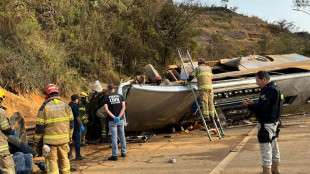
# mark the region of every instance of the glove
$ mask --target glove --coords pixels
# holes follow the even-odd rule
[[[51,152],[50,147],[48,145],[44,144],[42,150],[42,155],[45,157],[49,157]]]
[[[114,117],[114,120],[117,125],[120,121],[120,118],[118,117]]]
[[[82,124],[81,127],[82,132],[86,131],[85,130],[85,128]]]
[[[13,136],[16,137],[17,137],[17,132],[15,130]]]

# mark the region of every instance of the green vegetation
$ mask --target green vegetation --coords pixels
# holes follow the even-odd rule
[[[249,17],[237,14],[227,9],[218,7],[201,7],[196,5],[182,4],[175,5],[172,0],[112,0],[108,1],[98,0],[59,0],[55,1],[43,0],[1,0],[0,5],[0,59],[1,63],[0,72],[0,85],[14,92],[34,92],[49,83],[57,83],[65,94],[78,87],[85,89],[86,84],[97,79],[106,83],[111,82],[118,83],[120,78],[126,78],[141,72],[145,65],[151,63],[162,72],[166,65],[176,62],[175,48],[188,48],[194,53],[194,58],[204,57],[208,60],[245,56],[252,53],[273,53],[277,54],[290,53],[298,53],[310,56],[310,37],[308,33],[291,33],[288,28],[279,25],[269,24],[256,17]]]

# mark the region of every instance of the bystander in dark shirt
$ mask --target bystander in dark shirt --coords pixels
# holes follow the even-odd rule
[[[75,130],[80,130],[79,127],[80,127],[78,121],[77,123],[77,119],[80,115],[79,109],[77,104],[76,104],[72,102],[70,102],[69,105],[71,108],[73,113],[74,119],[74,130],[77,131]]]
[[[116,93],[112,93],[107,95],[104,97],[104,104],[107,104],[108,106],[109,111],[115,116],[121,116],[119,115],[122,109],[122,103],[124,100],[122,95]],[[108,121],[113,121],[113,117],[112,119],[109,115],[108,117]],[[125,119],[123,118],[125,117],[121,117],[121,120]]]

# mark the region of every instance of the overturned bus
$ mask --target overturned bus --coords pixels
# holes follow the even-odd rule
[[[284,55],[265,55],[267,56],[254,55],[238,58],[220,60],[207,62],[208,65],[212,67],[213,77],[212,77],[214,92],[214,98],[216,106],[216,110],[220,113],[223,119],[243,119],[248,117],[252,114],[242,106],[242,98],[249,98],[253,100],[257,100],[261,91],[256,84],[255,75],[258,71],[263,70],[267,71],[271,74],[271,79],[277,83],[283,91],[285,98],[283,114],[286,114],[310,111],[310,58],[296,54],[286,54]],[[127,108],[126,114],[127,122],[126,131],[146,131],[164,127],[168,125],[178,125],[181,118],[188,114],[194,100],[189,87],[185,86],[181,86],[179,82],[187,79],[186,75],[180,65],[170,65],[167,71],[167,77],[172,83],[166,86],[133,84],[129,82],[121,83],[119,87],[118,92],[123,95],[126,100]],[[185,65],[189,73],[193,71],[189,63]],[[196,88],[196,83],[193,79],[192,84]]]

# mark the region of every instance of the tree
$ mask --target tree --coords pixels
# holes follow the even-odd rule
[[[166,64],[168,58],[170,57],[171,51],[178,47],[182,47],[189,46],[190,41],[194,37],[196,33],[193,27],[194,17],[197,13],[197,8],[195,11],[195,7],[192,3],[192,1],[184,1],[177,6],[172,0],[164,1],[156,1],[151,0],[147,1],[144,1],[146,4],[144,11],[149,20],[149,21],[158,37],[158,44],[160,49],[162,60],[162,64]]]
[[[310,0],[293,0],[293,10],[300,11],[305,13],[309,15],[310,15]]]
[[[274,23],[278,26],[283,30],[293,31],[295,28],[295,26],[294,22],[290,22],[286,20],[282,19],[284,20],[275,21]]]

